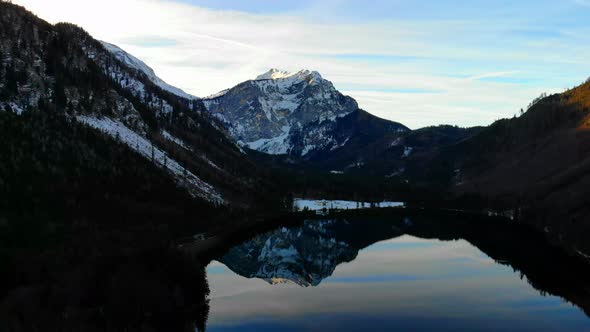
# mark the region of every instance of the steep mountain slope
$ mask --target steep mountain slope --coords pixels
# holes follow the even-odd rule
[[[184,98],[161,88],[161,83],[149,68],[127,55],[120,53],[112,54],[114,47],[109,45],[109,50],[78,27],[68,24],[51,25],[37,18],[23,8],[3,2],[0,17],[0,57],[2,64],[0,71],[0,109],[19,114],[27,111],[54,110],[71,121],[77,121],[97,129],[123,143],[164,170],[192,195],[216,204],[234,203],[239,206],[250,205],[255,196],[252,192],[266,186],[264,178],[258,175],[257,167],[249,161],[235,144],[210,121],[208,114],[199,100]]]
[[[398,123],[391,121],[382,119],[368,113],[360,109],[358,109],[353,112],[330,123],[320,122],[315,122],[305,126],[303,132],[305,134],[303,142],[308,144],[299,147],[305,150],[306,159],[313,161],[322,161],[340,157],[342,154],[346,154],[351,152],[358,155],[363,148],[385,137],[400,137],[405,133],[410,132],[408,128]],[[311,144],[312,148],[309,147],[310,141],[313,142],[309,137],[319,136],[319,140],[326,140],[334,142],[324,147],[320,144]],[[343,162],[354,163],[361,163],[364,161],[355,159],[353,160],[343,160]]]
[[[154,84],[163,89],[180,97],[191,100],[193,99],[197,99],[197,97],[191,95],[178,88],[167,83],[155,74],[154,70],[142,61],[115,45],[102,41],[102,45],[118,59],[129,67],[145,74]]]
[[[307,158],[316,152],[333,150],[345,145],[352,138],[337,130],[346,124],[339,124],[343,118],[360,111],[355,100],[338,92],[330,81],[323,78],[318,72],[306,70],[292,73],[272,69],[254,79],[240,84],[235,87],[204,99],[204,104],[213,115],[225,123],[231,136],[240,144],[251,149],[275,155],[285,154]],[[393,131],[404,132],[407,128],[399,124],[387,121],[387,125]]]
[[[0,128],[2,133],[0,143],[0,225],[2,249],[25,244],[40,247],[63,241],[63,232],[78,223],[77,229],[86,229],[88,223],[94,227],[110,229],[134,228],[135,238],[139,239],[140,230],[164,223],[169,231],[190,223],[196,229],[207,228],[207,216],[217,213],[209,204],[192,198],[186,190],[177,186],[164,170],[130,149],[127,145],[78,122],[69,119],[49,108],[43,108],[37,111],[29,111],[19,115],[9,112],[0,111]],[[161,231],[163,238],[167,232]]]

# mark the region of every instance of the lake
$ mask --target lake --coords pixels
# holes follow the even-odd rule
[[[358,214],[330,219],[308,220],[298,225],[282,226],[255,236],[229,248],[209,264],[206,271],[210,289],[210,305],[207,331],[390,331],[394,330],[411,331],[590,331],[590,273],[587,265],[565,254],[546,243],[542,235],[503,219],[466,216],[405,215],[399,210],[391,215],[365,216]]]

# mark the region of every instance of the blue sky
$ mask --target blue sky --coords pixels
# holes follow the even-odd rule
[[[288,1],[266,0],[178,0],[178,1],[198,6],[219,10],[230,10],[254,13],[268,13],[272,14],[313,11],[317,8],[330,8],[329,16],[333,18],[382,19],[443,19],[495,17],[502,15],[518,17],[533,15],[537,16],[554,17],[554,14],[580,14],[579,6],[584,4],[584,1],[534,1],[530,0],[512,1],[502,0],[488,1],[474,0],[448,0],[444,1],[426,0],[401,1],[397,0],[367,0],[362,2],[355,0],[310,0]]]
[[[272,67],[293,71],[304,68],[318,71],[339,89],[357,99],[362,108],[376,115],[401,122],[413,128],[443,123],[465,126],[486,125],[497,119],[511,116],[543,92],[559,92],[583,82],[590,74],[590,0],[530,1],[402,0],[321,0],[281,1],[259,0],[106,0],[99,2],[84,0],[73,2],[69,0],[16,0],[51,22],[68,21],[81,25],[96,37],[116,44],[148,63],[166,81],[198,96],[206,96],[256,76]]]
[[[529,37],[543,37],[552,36],[559,31],[554,28],[567,27],[571,28],[582,27],[587,27],[588,11],[582,8],[590,8],[590,1],[586,0],[540,0],[535,1],[529,0],[510,1],[504,0],[412,0],[367,0],[363,1],[351,0],[309,0],[289,1],[255,0],[244,1],[236,0],[176,0],[181,2],[217,10],[241,11],[256,14],[288,14],[293,13],[313,18],[320,18],[327,21],[351,22],[355,23],[374,20],[480,20],[514,19],[524,23],[528,22],[527,26],[538,25],[539,29],[523,29],[522,33]]]

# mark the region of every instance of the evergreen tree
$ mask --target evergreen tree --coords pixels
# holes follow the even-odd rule
[[[64,109],[67,104],[67,97],[65,93],[64,83],[62,78],[60,77],[61,78],[56,78],[55,87],[55,103],[58,109],[62,110],[63,109]]]
[[[152,141],[151,148],[151,159],[152,163],[155,163],[155,149]]]
[[[18,94],[18,88],[17,77],[14,68],[12,64],[11,64],[7,66],[6,71],[6,76],[5,81],[6,83],[5,94],[4,98],[8,98],[12,96],[14,96]]]

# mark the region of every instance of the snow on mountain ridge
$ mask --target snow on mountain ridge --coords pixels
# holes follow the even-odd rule
[[[217,93],[207,96],[201,99],[205,100],[214,99],[222,96],[228,92],[229,90],[230,89],[225,89]]]
[[[105,48],[108,51],[116,57],[120,61],[124,63],[131,68],[135,69],[143,73],[155,84],[164,90],[186,99],[192,100],[198,98],[185,92],[179,88],[173,86],[167,83],[156,75],[153,69],[141,60],[128,53],[116,45],[101,41],[101,43]]]
[[[321,75],[316,71],[312,71],[307,69],[303,69],[297,72],[292,73],[287,71],[280,70],[275,68],[272,68],[267,72],[256,77],[255,80],[276,80],[289,78],[293,78],[301,80],[311,75],[316,79],[322,79]]]
[[[256,77],[255,80],[258,80],[275,79],[288,77],[294,74],[291,73],[286,71],[279,70],[275,68],[272,68],[267,72]]]
[[[308,83],[312,84],[324,81],[327,83],[331,84],[330,82],[324,79],[319,72],[306,69],[303,69],[297,72],[289,72],[273,68],[268,71],[258,76],[249,82],[253,82],[262,81],[258,84],[262,86],[270,81],[278,87],[283,90],[292,86],[292,85],[300,83],[304,81],[308,81]],[[232,89],[225,89],[216,93],[215,93],[202,98],[203,101],[209,101],[223,96]]]

